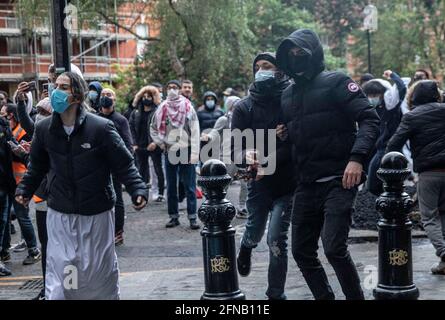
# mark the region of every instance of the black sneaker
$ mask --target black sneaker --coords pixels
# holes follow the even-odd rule
[[[196,219],[192,219],[191,221],[190,219],[190,227],[193,231],[194,230],[200,229],[200,225],[198,224]]]
[[[165,200],[164,196],[160,195],[159,195],[155,201],[156,202],[160,203],[165,201]]]
[[[6,276],[10,276],[12,274],[10,270],[7,268],[5,266],[1,261],[0,264],[0,277]]]
[[[241,219],[247,219],[248,217],[248,213],[247,209],[243,208],[245,209],[239,210],[238,210],[236,214],[236,218]]]
[[[42,289],[36,297],[31,300],[46,300],[45,295],[45,289]]]
[[[173,218],[166,224],[166,228],[172,228],[180,225],[180,223],[178,219],[177,218]]]
[[[5,250],[0,252],[0,260],[3,262],[9,262],[11,260],[11,256],[9,252],[10,251]]]
[[[22,239],[21,241],[12,247],[12,251],[15,252],[22,252],[26,250],[27,249],[27,245],[25,241],[25,240]]]
[[[241,245],[241,246],[237,259],[237,265],[238,271],[241,276],[246,277],[250,274],[251,268],[251,260],[252,248],[248,248]]]
[[[30,250],[28,256],[24,259],[23,264],[24,265],[31,265],[36,263],[40,261],[41,259],[41,253],[39,249],[37,248],[33,248],[35,249]]]

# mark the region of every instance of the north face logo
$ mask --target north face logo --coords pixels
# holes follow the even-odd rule
[[[82,148],[87,149],[91,149],[91,145],[89,143],[85,143],[81,145]]]

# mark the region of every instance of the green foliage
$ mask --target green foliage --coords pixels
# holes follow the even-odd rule
[[[177,15],[167,3],[160,2],[157,8],[158,17],[161,22],[161,41],[150,45],[144,58],[146,63],[144,72],[150,80],[165,81],[174,78],[188,78],[194,81],[198,95],[210,89],[220,93],[227,87],[238,87],[245,90],[252,79],[252,62],[255,55],[260,52],[267,51],[275,51],[281,41],[292,32],[300,28],[308,28],[321,32],[321,27],[315,23],[312,15],[308,11],[299,9],[294,3],[278,0],[219,0],[215,1],[195,0],[178,1],[174,8],[180,13],[184,23],[179,23]],[[334,58],[327,49],[326,57],[329,67],[334,69],[345,65],[343,58]],[[180,57],[184,70],[175,67],[177,63],[172,51]]]
[[[441,78],[445,69],[445,45],[443,39],[445,39],[445,1],[403,0],[396,0],[392,1],[378,0],[375,4],[379,10],[379,30],[372,34],[372,58],[373,72],[377,77],[387,69],[391,69],[400,73],[405,76],[411,76],[416,68],[427,68],[433,72],[433,76]],[[367,68],[367,40],[365,31],[357,30],[353,33],[357,42],[349,48],[351,54],[364,62],[358,69],[357,72],[365,72]]]

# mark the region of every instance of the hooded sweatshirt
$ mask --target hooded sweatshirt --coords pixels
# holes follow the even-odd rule
[[[219,118],[225,114],[217,104],[218,100],[216,94],[211,91],[206,91],[203,97],[203,105],[199,109],[197,113],[199,121],[200,128],[202,132],[207,129],[212,129]],[[215,105],[213,109],[209,109],[206,105],[206,99],[209,97],[213,97],[215,101]]]
[[[249,89],[249,95],[235,104],[232,118],[231,129],[243,131],[248,130],[253,130],[254,134],[254,149],[261,150],[260,163],[264,163],[264,167],[272,167],[275,162],[275,169],[273,173],[267,175],[257,182],[253,182],[259,192],[264,192],[275,198],[283,196],[292,192],[295,186],[294,182],[293,165],[291,161],[289,142],[284,142],[275,137],[275,141],[270,141],[268,134],[270,130],[276,129],[278,125],[283,124],[283,115],[281,107],[281,97],[282,93],[290,84],[286,77],[281,77],[270,81],[270,84],[266,86],[259,85],[256,82],[252,83]],[[252,147],[247,145],[245,140],[241,143],[235,141],[235,134],[232,143],[232,149],[233,159],[238,167],[245,166],[246,151]],[[266,52],[259,55],[254,59],[253,68],[253,74],[255,74],[255,63],[259,60],[266,60],[276,65],[275,54]],[[271,148],[271,142],[275,142],[275,147]]]
[[[347,164],[352,160],[365,165],[374,147],[379,133],[379,117],[358,85],[351,78],[340,72],[325,72],[324,54],[321,43],[316,33],[310,30],[302,29],[294,32],[281,43],[277,51],[277,64],[286,74],[293,78],[295,83],[287,88],[283,93],[281,103],[283,110],[284,118],[292,148],[293,159],[300,183],[312,183],[326,178],[343,176]],[[296,46],[306,51],[308,58],[302,75],[295,74],[290,68],[291,63],[289,55],[289,51]]]
[[[90,85],[88,86],[89,90],[94,90],[98,92],[98,96],[96,100],[97,101],[91,101],[91,107],[97,111],[95,112],[98,112],[100,96],[103,89],[100,83],[96,81],[94,81],[88,84]]]

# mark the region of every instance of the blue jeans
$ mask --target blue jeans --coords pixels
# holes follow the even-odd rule
[[[383,150],[377,150],[376,154],[375,154],[371,160],[369,165],[368,174],[367,189],[373,194],[379,197],[382,192],[383,194],[383,183],[377,176],[377,172],[380,167],[381,161],[384,155],[385,155],[385,151]]]
[[[10,196],[9,201],[8,215],[10,211],[12,205],[13,206],[21,231],[22,237],[25,241],[29,251],[35,249],[37,245],[36,235],[34,229],[31,219],[29,215],[29,209],[23,206],[16,202],[13,196]],[[11,239],[10,236],[9,223],[6,227],[7,231],[5,234],[2,247],[6,249],[9,249]]]
[[[9,227],[8,229],[7,226],[9,223],[9,197],[7,192],[0,190],[0,251],[2,250],[3,246],[3,241],[5,237],[6,233],[6,231],[9,231]],[[9,247],[8,246],[5,250],[9,249]]]
[[[257,189],[255,181],[248,185],[247,209],[249,213],[245,231],[240,245],[249,248],[255,248],[261,240],[264,234],[268,219],[269,223],[267,241],[269,250],[268,288],[266,294],[270,299],[286,299],[284,292],[287,273],[288,261],[288,255],[287,244],[291,215],[291,194],[275,198],[266,192],[262,192]]]
[[[197,218],[197,209],[196,186],[196,173],[194,164],[178,164],[174,165],[170,163],[166,155],[165,160],[167,183],[167,195],[168,213],[171,218],[179,219],[178,201],[178,176],[181,183],[183,184],[187,201],[187,208],[188,218],[192,220]]]

